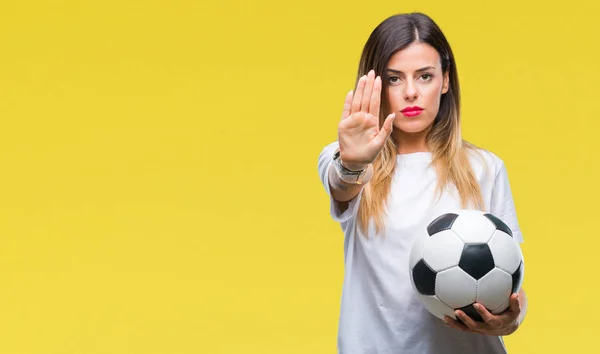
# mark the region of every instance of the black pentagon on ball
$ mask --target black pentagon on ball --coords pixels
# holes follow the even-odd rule
[[[511,236],[513,236],[512,230],[501,220],[492,214],[487,213],[483,215],[490,220],[495,226],[498,230],[502,231]]]
[[[518,292],[517,291],[519,287],[520,289],[521,282],[522,284],[523,274],[523,263],[522,261],[516,271],[512,274],[512,293]]]
[[[479,313],[474,307],[473,304],[471,304],[464,307],[458,309],[462,311],[465,313],[465,314],[475,321],[479,322],[483,322],[483,319]],[[457,317],[457,319],[460,323],[464,322]]]
[[[451,228],[455,220],[457,219],[458,215],[453,213],[447,213],[438,217],[427,225],[427,231],[430,237],[431,236],[446,229],[447,230]]]
[[[436,272],[431,269],[422,258],[415,266],[413,269],[413,280],[418,291],[420,293],[424,295],[435,295],[435,288]]]
[[[476,280],[481,278],[495,267],[494,259],[488,244],[466,244],[463,249],[459,263],[459,267]]]

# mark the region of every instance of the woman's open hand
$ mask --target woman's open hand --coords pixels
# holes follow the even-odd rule
[[[346,97],[341,120],[338,127],[338,138],[340,150],[340,157],[345,167],[351,170],[358,170],[362,169],[375,160],[392,131],[394,114],[390,114],[385,120],[381,130],[379,126],[379,119],[381,96],[381,77],[376,77],[372,69],[368,74],[360,78],[355,92],[350,91]]]

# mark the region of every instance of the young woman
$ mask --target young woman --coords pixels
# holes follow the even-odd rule
[[[408,259],[413,242],[419,233],[425,232],[426,225],[441,214],[467,208],[484,210],[501,218],[511,229],[518,242],[523,241],[517,220],[506,168],[499,157],[462,139],[460,128],[460,94],[456,63],[451,49],[444,35],[432,19],[420,13],[395,15],[385,20],[373,31],[364,48],[360,61],[356,89],[346,96],[341,120],[338,126],[338,140],[326,146],[319,156],[318,168],[321,180],[331,200],[331,216],[341,224],[344,234],[345,273],[339,321],[338,349],[341,354],[402,353],[434,354],[451,353],[507,353],[501,337],[515,332],[523,320],[526,310],[526,297],[523,291],[511,295],[510,308],[500,315],[493,315],[482,307],[477,308],[485,322],[476,322],[459,310],[442,320],[433,316],[421,305],[411,284],[408,272]]]

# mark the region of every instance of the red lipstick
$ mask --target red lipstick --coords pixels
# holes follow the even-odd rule
[[[409,117],[411,117],[419,115],[424,109],[418,106],[414,106],[410,107],[407,107],[401,110],[401,113],[406,116]]]

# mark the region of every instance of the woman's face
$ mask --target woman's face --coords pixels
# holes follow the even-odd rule
[[[448,91],[448,75],[442,75],[440,56],[437,51],[429,45],[424,43],[413,43],[404,49],[395,53],[390,59],[387,66],[387,91],[390,113],[395,112],[394,127],[406,133],[418,133],[430,129],[439,110],[441,95]]]

